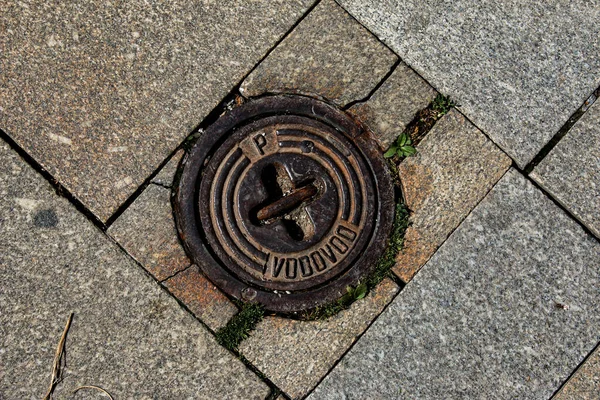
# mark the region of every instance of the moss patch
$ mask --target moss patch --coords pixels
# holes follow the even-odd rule
[[[329,318],[343,310],[348,309],[354,301],[364,298],[368,292],[377,286],[381,281],[387,277],[391,277],[391,269],[394,265],[396,256],[402,248],[404,241],[404,236],[409,223],[409,213],[407,207],[400,201],[396,206],[393,228],[384,254],[379,258],[373,271],[365,280],[355,287],[348,287],[347,292],[343,297],[334,302],[314,309],[305,313],[301,318],[307,320],[323,320]]]
[[[230,350],[236,352],[240,343],[248,337],[249,332],[253,330],[256,326],[264,317],[264,309],[261,304],[251,303],[244,303],[242,307],[241,311],[232,318],[225,327],[222,328],[217,331],[216,336],[218,343]]]

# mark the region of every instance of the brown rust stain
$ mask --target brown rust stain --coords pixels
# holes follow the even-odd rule
[[[433,253],[437,248],[436,244],[429,241],[421,235],[419,231],[411,226],[407,229],[404,241],[404,245],[403,249],[396,258],[396,264],[393,269],[393,272],[401,279],[405,282],[409,282],[419,270],[429,259]]]
[[[209,312],[213,312],[220,309],[224,306],[228,306],[230,302],[227,297],[216,288],[214,284],[207,279],[200,271],[196,265],[192,265],[191,267],[168,279],[163,283],[172,294],[181,301],[197,316],[201,318]]]
[[[399,175],[405,202],[407,206],[413,213],[420,209],[431,195],[434,189],[434,179],[432,171],[428,168],[419,163],[419,154],[414,157],[405,159],[399,166]]]
[[[438,246],[431,241],[427,234],[415,219],[419,215],[419,211],[423,208],[428,198],[430,198],[434,189],[434,179],[432,171],[428,168],[419,163],[419,155],[412,158],[408,158],[399,165],[399,174],[405,202],[411,213],[411,224],[408,228],[405,235],[403,248],[396,258],[396,264],[393,269],[394,273],[405,282],[409,281],[427,261]]]

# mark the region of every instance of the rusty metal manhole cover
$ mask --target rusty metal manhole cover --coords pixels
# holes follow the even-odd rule
[[[222,117],[206,130],[183,161],[174,204],[179,234],[189,254],[214,284],[230,295],[241,300],[259,302],[269,310],[287,313],[312,308],[335,300],[345,293],[347,286],[354,285],[374,267],[376,260],[385,248],[393,220],[394,198],[391,180],[377,146],[350,117],[326,103],[305,96],[267,96],[242,105]]]

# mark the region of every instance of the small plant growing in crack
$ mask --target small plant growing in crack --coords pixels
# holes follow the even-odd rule
[[[396,156],[401,157],[405,157],[413,155],[416,153],[416,149],[412,145],[412,141],[409,135],[404,131],[392,144],[388,150],[384,154],[384,158],[390,158]]]
[[[432,103],[432,108],[437,114],[437,119],[448,113],[452,108],[456,106],[456,103],[447,96],[441,95],[443,94],[438,94]]]
[[[458,105],[446,95],[438,94],[428,107],[419,111],[413,120],[406,127],[404,131],[396,139],[384,154],[384,158],[391,159],[396,163],[406,157],[414,155],[416,152],[415,145],[419,143],[421,139],[425,136],[438,120],[449,112],[453,108]]]

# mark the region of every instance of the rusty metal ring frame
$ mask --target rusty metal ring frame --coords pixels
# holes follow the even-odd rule
[[[175,187],[174,207],[178,232],[189,256],[218,288],[237,299],[261,303],[270,311],[289,313],[313,308],[336,300],[372,270],[385,248],[393,222],[394,200],[393,186],[379,148],[354,120],[338,109],[320,100],[298,95],[276,95],[253,100],[225,114],[206,130],[182,160],[180,178]]]

